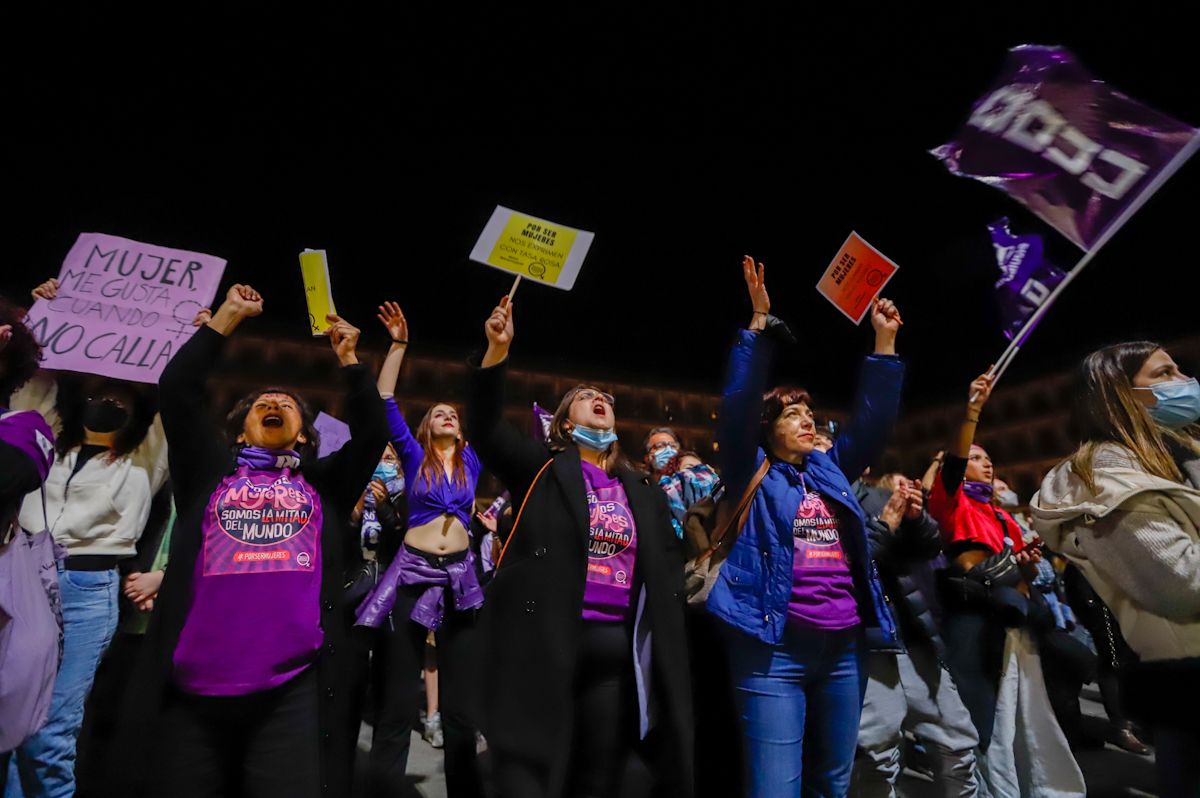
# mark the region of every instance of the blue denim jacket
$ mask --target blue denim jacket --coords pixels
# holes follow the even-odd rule
[[[814,450],[800,467],[773,461],[752,503],[745,526],[731,550],[707,601],[707,609],[726,623],[772,646],[782,640],[792,584],[793,551],[792,523],[803,494],[798,472],[803,472],[808,485],[843,509],[842,541],[854,581],[860,616],[869,625],[878,626],[885,640],[895,641],[898,634],[868,548],[864,514],[850,485],[886,447],[898,410],[905,365],[897,356],[873,355],[866,357],[851,421],[828,454]],[[727,496],[739,497],[766,453],[758,446],[762,404],[772,342],[753,332],[742,329],[732,350],[717,439],[723,460]]]

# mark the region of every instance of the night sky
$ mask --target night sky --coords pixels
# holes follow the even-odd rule
[[[1065,44],[1099,78],[1167,114],[1200,125],[1196,30],[1163,5],[1007,7],[992,3],[905,10],[853,3],[836,12],[759,13],[700,3],[690,9],[592,4],[592,12],[408,5],[390,13],[200,12],[147,19],[139,12],[73,11],[6,26],[15,45],[5,56],[7,251],[0,291],[22,299],[38,280],[54,275],[78,231],[97,231],[226,257],[226,282],[249,282],[265,294],[267,311],[254,327],[280,335],[305,336],[305,308],[295,253],[306,246],[328,249],[338,310],[382,342],[373,307],[385,296],[399,300],[410,320],[413,350],[464,355],[482,344],[482,321],[511,280],[465,257],[496,203],[597,233],[573,293],[525,284],[517,297],[517,365],[674,383],[716,391],[732,330],[750,316],[738,262],[748,252],[766,263],[774,311],[789,321],[802,343],[780,365],[780,375],[811,387],[820,401],[845,402],[872,333],[847,321],[812,288],[852,228],[902,266],[887,290],[906,317],[898,346],[910,363],[908,401],[913,407],[958,396],[1004,347],[990,297],[995,265],[984,225],[1007,214],[1017,230],[1046,232],[1051,257],[1066,268],[1081,254],[1001,193],[949,174],[927,151],[949,139],[1000,69],[1007,47],[1023,43]],[[1168,339],[1195,332],[1195,228],[1200,162],[1186,166],[1105,249],[1044,322],[1006,379],[1015,381],[1068,366],[1096,345],[1134,336]]]

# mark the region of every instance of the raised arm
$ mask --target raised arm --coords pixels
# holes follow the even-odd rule
[[[378,392],[385,399],[394,395],[401,366],[408,346],[409,334],[407,322],[398,304],[387,300],[379,309],[377,317],[387,331],[392,342],[377,379]]]
[[[168,450],[166,438],[160,414],[156,414],[153,419],[142,442],[131,452],[130,457],[133,463],[143,468],[149,477],[151,494],[155,494],[165,484],[168,474]]]
[[[505,296],[493,310],[485,325],[488,347],[479,365],[471,368],[468,387],[467,418],[468,436],[482,463],[502,481],[513,496],[522,496],[550,455],[545,446],[517,430],[503,415],[508,352],[514,335],[513,306]]]
[[[377,389],[384,402],[390,437],[400,459],[404,475],[409,484],[413,484],[424,454],[393,397],[408,343],[408,325],[403,313],[397,303],[388,301],[379,307],[377,317],[387,332],[392,342],[377,379]]]
[[[752,308],[752,314],[747,328],[739,331],[730,355],[723,393],[718,430],[718,441],[724,481],[728,495],[739,496],[748,483],[758,464],[762,399],[770,363],[772,343],[763,337],[770,309],[770,302],[765,283],[765,266],[759,262],[756,269],[754,259],[746,255],[742,261],[743,274]]]
[[[326,317],[332,323],[325,333],[341,366],[340,372],[346,391],[344,406],[346,419],[350,429],[350,439],[340,450],[316,462],[314,470],[316,477],[326,482],[334,492],[335,499],[348,508],[352,507],[368,482],[388,441],[388,428],[384,404],[368,371],[358,360],[356,350],[361,331],[336,315],[331,314]]]
[[[61,434],[62,422],[57,407],[58,387],[54,371],[42,369],[13,393],[9,401],[9,409],[16,411],[33,411],[40,414],[56,435]]]
[[[968,402],[963,420],[954,439],[952,440],[939,476],[942,488],[947,495],[953,495],[959,488],[964,478],[967,463],[981,413],[992,392],[993,378],[985,373],[971,383]]]
[[[218,311],[184,344],[166,366],[159,380],[160,414],[167,444],[173,485],[179,507],[187,506],[201,487],[197,480],[212,472],[227,455],[224,436],[212,419],[207,384],[212,370],[219,358],[227,337],[245,319],[261,314],[264,300],[252,287],[238,284],[231,287]]]
[[[871,322],[875,330],[875,350],[864,362],[851,420],[843,434],[839,435],[830,454],[850,482],[858,479],[864,470],[882,453],[890,439],[898,413],[905,366],[896,354],[896,337],[902,321],[894,302],[878,297],[872,305]]]
[[[922,485],[928,490],[931,488],[943,464],[945,452],[940,450],[931,461],[921,480]]]
[[[424,451],[410,429],[394,398],[388,395],[384,399],[385,409],[390,439],[401,462],[401,467],[407,485],[414,485],[424,457]]]

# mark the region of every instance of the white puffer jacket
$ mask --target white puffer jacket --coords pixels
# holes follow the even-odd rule
[[[1130,451],[1113,443],[1098,447],[1093,462],[1096,490],[1089,489],[1071,468],[1069,461],[1059,464],[1046,477],[1030,505],[1034,526],[1050,548],[1060,552],[1082,570],[1089,582],[1114,613],[1124,638],[1142,659],[1148,661],[1200,657],[1200,489],[1200,463],[1188,463],[1188,485],[1162,479],[1145,472]]]

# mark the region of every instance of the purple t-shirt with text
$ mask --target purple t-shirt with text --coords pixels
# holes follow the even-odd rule
[[[618,622],[626,620],[630,612],[632,582],[636,556],[636,528],[625,491],[617,478],[608,476],[602,469],[583,461],[582,466],[589,513],[589,542],[587,572],[584,592],[582,616],[584,620]]]
[[[323,640],[320,618],[321,547],[322,506],[318,494],[300,473],[285,469],[253,469],[243,466],[222,481],[208,502],[202,522],[202,551],[196,562],[192,600],[174,655],[174,683],[186,693],[215,696],[243,695],[269,689],[289,680],[314,662]]]
[[[797,509],[792,528],[794,549],[792,590],[788,606],[788,621],[808,627],[824,630],[839,630],[851,628],[860,623],[852,576],[840,538],[840,521],[818,492],[808,490],[805,485],[805,496]]]

